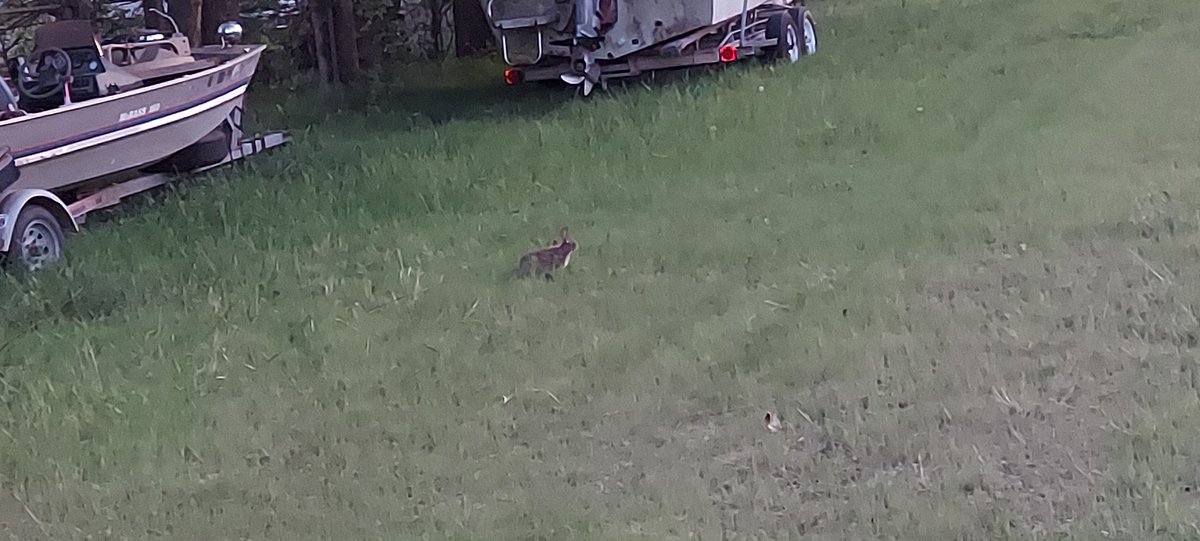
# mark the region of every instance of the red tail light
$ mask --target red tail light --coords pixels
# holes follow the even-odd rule
[[[518,69],[506,69],[504,73],[504,79],[506,84],[511,86],[520,84],[523,80],[523,72]]]
[[[736,46],[730,45],[725,45],[719,49],[719,58],[721,62],[726,63],[733,62],[738,59],[738,50]]]

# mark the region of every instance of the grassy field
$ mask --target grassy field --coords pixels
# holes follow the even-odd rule
[[[587,102],[552,92],[495,88],[495,72],[458,65],[353,109],[265,88],[255,97],[263,126],[292,128],[298,140],[288,149],[163,194],[75,237],[68,264],[33,278],[6,278],[0,291],[0,539],[899,539],[1192,539],[1200,537],[1200,319],[1200,191],[1200,4],[1190,0],[833,0],[813,3],[822,29],[822,52],[797,66],[745,68],[629,87]],[[565,224],[582,245],[570,268],[551,282],[505,280],[520,254],[549,240]],[[765,430],[767,411],[782,418],[782,431]]]

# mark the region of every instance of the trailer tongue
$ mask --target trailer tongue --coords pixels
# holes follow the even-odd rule
[[[481,0],[506,62],[512,67],[504,77],[510,83],[559,79],[571,85],[581,85],[585,95],[608,79],[636,75],[647,71],[734,61],[747,57],[766,55],[795,62],[802,56],[815,53],[815,23],[805,6],[792,0],[573,0]]]

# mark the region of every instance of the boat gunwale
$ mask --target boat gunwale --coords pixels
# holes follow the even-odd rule
[[[192,101],[153,117],[149,117],[123,127],[110,126],[83,135],[57,141],[53,143],[30,149],[22,149],[20,156],[13,152],[15,162],[22,168],[39,162],[56,159],[69,154],[95,146],[94,144],[56,154],[61,149],[128,130],[132,130],[151,124],[155,124],[165,119],[200,108],[219,100],[228,101],[244,94],[250,82],[250,78],[244,78],[220,92]],[[148,129],[157,129],[177,122],[188,117],[184,117],[162,124]],[[47,153],[54,154],[49,156],[39,156]]]

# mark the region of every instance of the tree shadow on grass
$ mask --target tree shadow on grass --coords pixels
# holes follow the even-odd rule
[[[251,125],[266,129],[318,129],[362,121],[368,132],[385,132],[420,130],[453,122],[500,118],[541,118],[569,104],[574,97],[569,88],[533,85],[505,86],[501,78],[502,68],[473,62],[437,67],[396,68],[395,73],[348,88],[322,89],[314,82],[305,78],[251,92],[247,100],[248,117]]]
[[[488,63],[471,62],[436,68],[421,67],[352,88],[329,91],[316,90],[316,83],[292,83],[286,88],[273,87],[250,93],[247,107],[251,125],[269,129],[307,130],[342,125],[338,120],[362,120],[366,133],[422,130],[451,123],[495,119],[538,119],[546,117],[575,103],[591,100],[622,99],[637,91],[660,92],[676,87],[712,83],[721,71],[744,66],[705,66],[665,70],[613,81],[604,89],[599,88],[588,98],[583,97],[578,87],[555,81],[506,86],[502,80],[503,67]],[[434,69],[433,73],[424,77],[416,75],[417,70]]]

